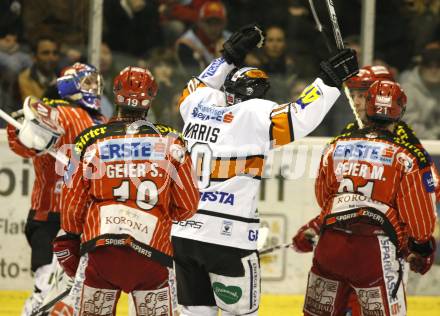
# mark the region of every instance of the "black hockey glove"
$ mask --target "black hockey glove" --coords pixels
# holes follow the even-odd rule
[[[238,31],[231,35],[231,36],[223,45],[222,55],[229,64],[233,64],[238,67],[242,66],[247,53],[251,51],[254,47],[262,47],[264,43],[264,33],[259,26],[255,24],[251,24],[243,27]]]
[[[423,243],[418,243],[410,238],[408,244],[409,254],[406,258],[406,260],[409,264],[410,270],[417,273],[424,274],[429,271],[434,261],[436,246],[435,240],[432,236],[429,240]]]
[[[340,51],[328,59],[320,63],[321,71],[319,76],[324,82],[327,85],[339,88],[341,87],[344,81],[355,75],[359,72],[359,68],[356,56],[355,50],[348,48]]]

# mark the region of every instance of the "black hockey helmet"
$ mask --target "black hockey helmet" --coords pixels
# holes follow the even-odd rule
[[[268,75],[263,71],[257,68],[251,67],[245,67],[241,68],[234,68],[227,76],[224,83],[223,89],[226,95],[226,100],[228,105],[231,105],[255,98],[263,98],[270,87]]]

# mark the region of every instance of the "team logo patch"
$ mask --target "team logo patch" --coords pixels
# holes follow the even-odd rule
[[[387,107],[391,107],[392,101],[392,97],[390,96],[377,96],[376,99],[375,104],[376,106]]]
[[[433,177],[431,171],[427,171],[429,172],[426,172],[422,175],[423,183],[427,192],[430,193],[434,192],[435,190],[435,182]]]
[[[411,171],[413,167],[413,161],[409,156],[404,153],[398,153],[396,156],[397,162],[401,164],[404,168],[405,172],[407,173]]]
[[[296,103],[300,105],[301,109],[303,109],[311,103],[319,99],[322,94],[322,93],[316,85],[315,87],[312,83],[312,85],[310,85],[304,89]]]
[[[221,231],[221,235],[227,236],[231,236],[232,232],[233,222],[231,221],[224,220],[222,226]]]
[[[234,304],[238,302],[242,296],[242,290],[240,287],[236,286],[227,286],[222,283],[218,282],[214,282],[213,285],[213,290],[216,295],[220,299],[225,303],[229,305]]]

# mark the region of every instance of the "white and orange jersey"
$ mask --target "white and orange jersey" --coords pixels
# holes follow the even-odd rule
[[[77,138],[75,144],[75,151],[79,158],[78,165],[73,158],[65,176],[62,194],[61,226],[65,231],[82,235],[83,251],[87,251],[97,246],[108,245],[128,245],[140,253],[153,258],[167,265],[171,262],[172,248],[170,241],[170,233],[172,222],[186,220],[196,212],[199,196],[190,157],[177,133],[169,127],[150,123],[132,129],[130,123],[114,121],[107,124],[92,127],[82,132]]]
[[[62,176],[58,175],[55,168],[56,161],[51,155],[37,152],[24,146],[18,139],[18,133],[12,125],[7,125],[7,132],[9,148],[22,157],[32,159],[35,173],[35,181],[33,187],[31,202],[31,209],[35,211],[34,220],[46,221],[51,212],[58,213],[60,209],[59,200],[62,182]],[[101,115],[92,116],[87,111],[80,107],[74,106],[63,100],[53,100],[43,99],[44,104],[53,108],[52,110],[56,115],[51,116],[64,131],[64,133],[57,142],[56,147],[64,145],[72,144],[76,136],[82,131],[88,127],[98,123],[102,123],[104,119]]]
[[[193,159],[199,180],[200,200],[197,213],[188,221],[180,222],[173,226],[173,236],[180,237],[245,249],[256,249],[256,242],[259,225],[259,218],[256,208],[257,196],[265,158],[269,150],[275,147],[287,144],[308,134],[320,123],[340,94],[338,89],[326,85],[319,78],[306,88],[301,96],[297,101],[282,105],[263,99],[251,99],[228,107],[223,93],[220,89],[227,75],[235,66],[226,63],[222,57],[213,61],[201,75],[189,82],[179,101],[179,110],[184,121],[183,136]]]
[[[323,155],[315,188],[316,198],[322,210],[320,219],[324,226],[350,221],[362,217],[382,226],[387,233],[394,234],[400,246],[404,246],[407,237],[411,237],[420,242],[428,241],[434,230],[436,218],[435,207],[435,185],[431,167],[430,157],[420,144],[414,144],[408,141],[404,142],[394,133],[383,131],[377,131],[367,128],[362,130],[356,130],[338,138],[331,143]]]

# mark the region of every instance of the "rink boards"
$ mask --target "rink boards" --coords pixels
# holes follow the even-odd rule
[[[303,297],[299,295],[271,295],[265,294],[262,298],[259,315],[264,316],[276,315],[279,316],[302,316],[302,312]],[[440,316],[440,301],[439,297],[434,297],[430,296],[418,297],[410,296],[408,299],[408,316]],[[14,316],[19,315],[24,301],[29,294],[29,292],[21,291],[0,291],[0,316]],[[116,316],[128,316],[128,304],[127,295],[123,294],[118,305]]]

